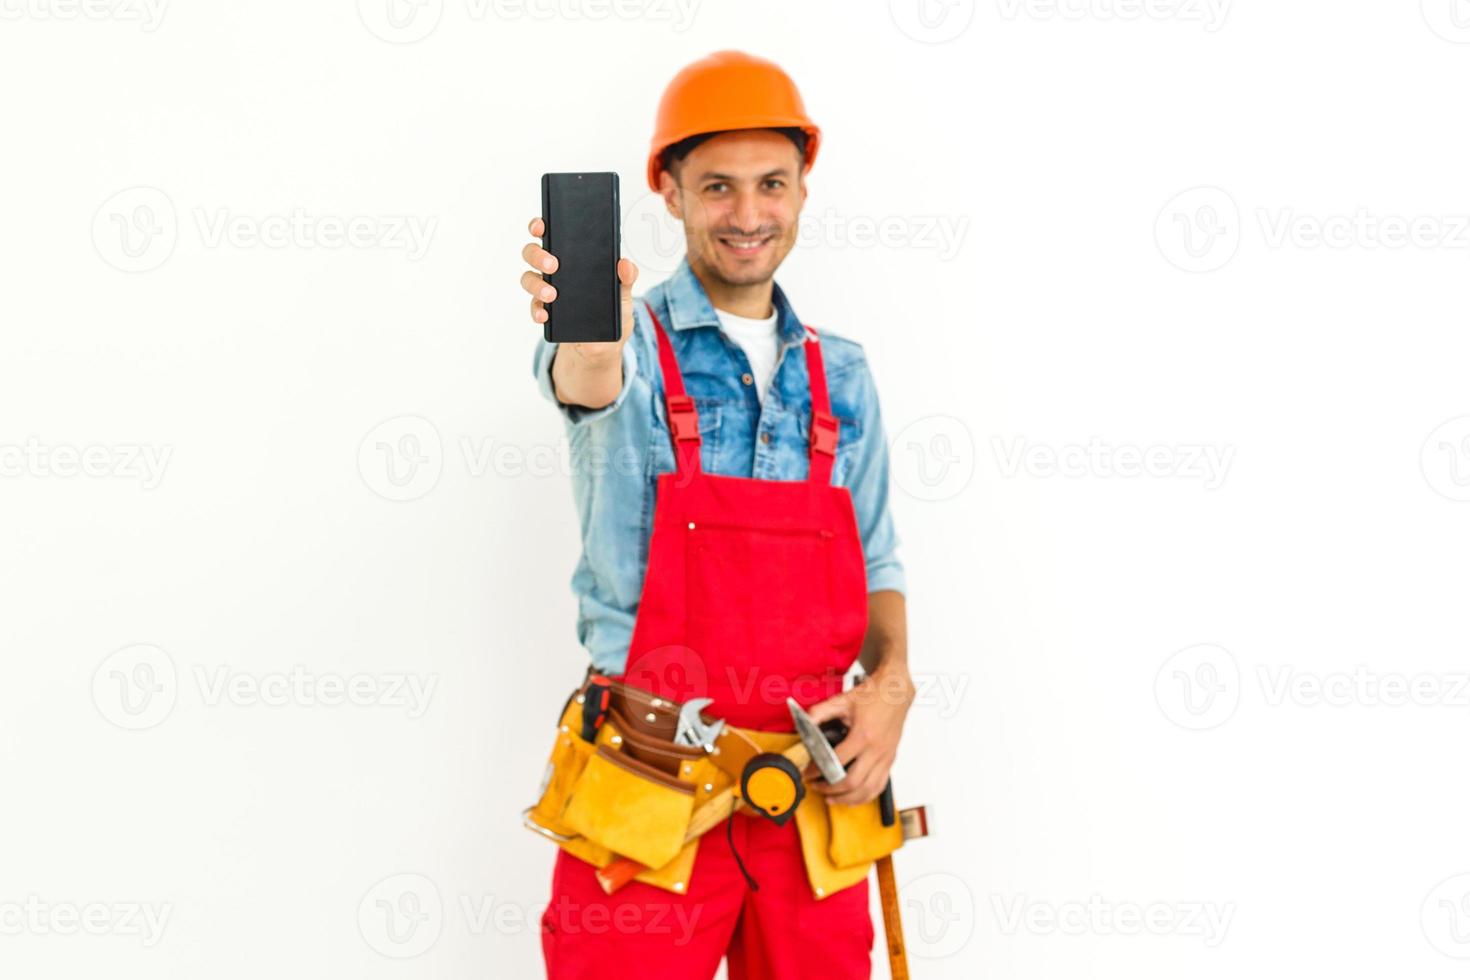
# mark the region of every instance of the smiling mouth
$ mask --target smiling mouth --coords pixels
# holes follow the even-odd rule
[[[766,246],[774,239],[774,235],[749,238],[745,237],[718,237],[718,241],[737,254],[754,254]]]

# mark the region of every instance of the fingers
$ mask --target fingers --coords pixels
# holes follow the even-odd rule
[[[853,713],[853,705],[850,693],[844,692],[817,703],[807,709],[807,714],[817,726],[831,719],[839,719],[850,728],[852,727]]]
[[[523,249],[522,254],[523,258],[531,267],[539,272],[549,274],[555,272],[559,263],[555,256],[548,252],[537,243],[527,243]]]
[[[870,747],[870,741],[862,730],[850,728],[847,736],[833,748],[836,753],[840,762],[846,767],[861,755],[864,749]]]
[[[529,270],[522,274],[520,281],[522,287],[535,298],[543,302],[552,302],[555,298],[556,292],[555,287],[545,282],[542,276]]]
[[[887,782],[893,758],[884,759],[874,755],[859,760],[849,768],[847,778],[836,784],[820,782],[813,784],[813,788],[831,804],[856,805],[870,802],[881,794]]]
[[[521,256],[532,268],[522,273],[520,280],[521,287],[531,296],[530,313],[532,320],[537,323],[546,323],[550,316],[544,307],[546,303],[554,301],[556,294],[555,287],[545,282],[543,275],[554,273],[559,264],[557,258],[535,242],[525,244]],[[541,217],[535,217],[528,223],[528,230],[534,237],[544,235],[545,226]]]

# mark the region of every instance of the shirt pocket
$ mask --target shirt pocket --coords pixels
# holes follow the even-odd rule
[[[702,469],[707,472],[716,472],[720,462],[722,412],[719,403],[696,398],[695,403],[701,440],[700,456]],[[650,441],[646,464],[645,477],[654,481],[659,474],[676,470],[673,445],[669,429],[663,411],[654,414],[654,431]]]

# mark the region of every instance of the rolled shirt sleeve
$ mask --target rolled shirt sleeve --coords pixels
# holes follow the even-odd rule
[[[638,360],[633,337],[622,348],[622,381],[619,392],[613,402],[599,409],[592,409],[560,402],[556,395],[551,374],[553,361],[559,345],[538,339],[533,358],[533,372],[543,396],[557,406],[568,423],[575,426],[590,422],[613,413],[625,402],[638,374]]]
[[[861,441],[856,450],[847,481],[852,498],[865,559],[868,592],[893,590],[907,594],[904,568],[896,553],[900,540],[896,532],[889,505],[890,473],[887,437],[883,425],[877,389],[870,372],[865,364],[862,369],[861,424]]]

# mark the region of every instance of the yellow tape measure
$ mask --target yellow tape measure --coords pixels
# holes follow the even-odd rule
[[[779,753],[766,752],[754,756],[743,768],[740,787],[741,797],[755,810],[778,825],[782,825],[792,816],[806,793],[801,773],[795,764]]]

